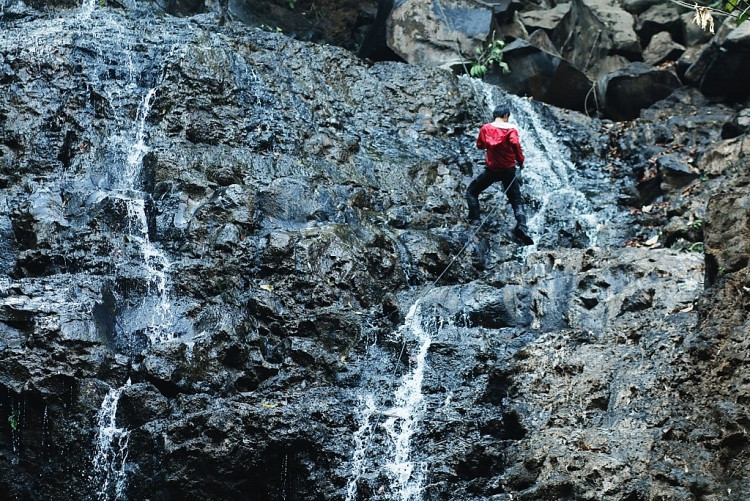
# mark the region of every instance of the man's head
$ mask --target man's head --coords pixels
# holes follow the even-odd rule
[[[506,105],[498,105],[493,111],[493,119],[498,118],[506,118],[510,115],[510,111],[508,106]]]

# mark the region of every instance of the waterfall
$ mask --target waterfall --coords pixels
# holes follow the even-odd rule
[[[412,306],[398,333],[405,346],[410,343],[416,347],[409,357],[411,369],[401,379],[392,396],[392,405],[379,409],[372,394],[360,398],[362,407],[359,418],[360,426],[354,437],[355,448],[351,461],[351,473],[347,488],[346,501],[356,501],[357,497],[357,484],[361,477],[367,473],[368,467],[373,469],[382,467],[387,478],[390,499],[402,501],[417,501],[421,499],[427,470],[427,463],[414,458],[414,437],[420,430],[426,407],[422,391],[422,384],[427,367],[427,355],[432,339],[440,327],[435,321],[422,313],[421,301],[417,300]],[[380,428],[385,431],[386,444],[383,458],[371,458],[379,452],[371,445]],[[384,492],[386,486],[380,486]]]
[[[347,484],[346,501],[357,501],[359,485],[366,484],[379,499],[399,501],[421,501],[429,484],[429,464],[420,445],[419,437],[428,412],[427,398],[423,393],[423,380],[435,377],[430,371],[427,355],[431,345],[443,342],[448,329],[463,329],[457,325],[467,325],[466,314],[456,303],[452,306],[447,320],[423,306],[427,294],[412,304],[404,323],[397,332],[405,347],[410,346],[409,371],[398,379],[394,374],[387,383],[396,385],[392,395],[383,396],[383,377],[374,379],[375,388],[371,394],[360,388],[358,419],[359,427],[354,435],[350,477]],[[526,160],[523,172],[523,192],[529,207],[529,227],[536,241],[546,238],[546,245],[557,245],[557,232],[568,224],[578,224],[586,245],[596,245],[600,226],[604,223],[593,204],[578,187],[575,169],[568,149],[546,125],[529,100],[506,94],[495,87],[479,82],[471,82],[488,115],[497,104],[506,103],[511,107],[511,121],[518,129]],[[536,245],[519,250],[522,257],[536,251]],[[371,355],[373,368],[383,356],[383,351]],[[448,297],[433,302],[437,306],[456,302]],[[450,406],[450,392],[440,406]],[[505,204],[505,199],[499,199],[495,203]],[[492,197],[503,196],[496,190]],[[452,294],[453,288],[443,289]]]
[[[105,397],[97,416],[97,433],[95,439],[95,453],[93,461],[93,472],[91,479],[96,490],[97,499],[101,500],[116,499],[121,499],[125,489],[127,477],[125,467],[128,451],[129,430],[117,426],[116,417],[118,403],[123,390],[132,383],[128,380],[124,386],[111,389]]]
[[[144,309],[141,313],[147,317],[145,331],[152,345],[171,339],[170,328],[175,320],[171,308],[169,273],[171,263],[165,253],[150,241],[146,210],[147,194],[139,190],[137,183],[141,176],[143,158],[148,151],[145,141],[145,125],[156,89],[152,88],[145,95],[138,109],[134,131],[126,152],[127,160],[123,172],[116,185],[117,195],[126,203],[128,216],[128,237],[138,245],[147,281],[147,295],[143,299]]]
[[[587,240],[587,246],[599,245],[599,231],[606,222],[602,217],[609,218],[613,215],[597,215],[597,210],[575,184],[574,168],[569,150],[543,121],[528,99],[505,93],[496,87],[469,77],[460,77],[468,80],[475,93],[479,95],[487,120],[491,119],[491,110],[500,103],[506,103],[511,109],[510,121],[518,128],[521,144],[526,158],[525,167],[521,172],[524,198],[532,200],[526,210],[529,214],[528,227],[537,244],[540,236],[550,228],[559,227],[561,220],[579,224]]]
[[[359,416],[360,426],[354,435],[354,441],[355,447],[351,462],[351,471],[347,487],[347,493],[345,501],[356,501],[357,482],[364,472],[367,449],[372,436],[374,424],[372,418],[377,409],[372,395],[368,395],[361,399],[360,405],[362,409]]]
[[[111,128],[105,129],[83,161],[82,168],[88,170],[94,193],[89,200],[99,204],[106,198],[123,213],[123,220],[112,230],[123,234],[114,257],[118,275],[128,284],[137,283],[138,287],[129,287],[121,291],[118,343],[131,351],[172,340],[176,314],[173,310],[170,272],[172,264],[166,253],[153,241],[149,232],[149,217],[150,195],[143,188],[143,163],[148,151],[148,120],[157,92],[163,64],[158,63],[162,58],[168,60],[176,45],[165,44],[164,53],[158,57],[138,49],[138,37],[145,35],[133,33],[121,13],[105,8],[99,8],[93,0],[85,0],[77,12],[75,23],[79,30],[70,29],[91,92],[104,97],[102,106],[112,115]]]
[[[386,465],[391,482],[391,490],[400,501],[416,501],[420,499],[426,470],[426,463],[415,461],[412,455],[412,439],[418,430],[425,411],[425,404],[422,392],[422,383],[424,376],[427,352],[431,343],[430,330],[435,330],[435,325],[428,321],[428,331],[422,324],[424,320],[421,312],[420,301],[415,301],[407,315],[402,331],[405,341],[412,337],[417,345],[416,353],[410,357],[413,365],[409,374],[405,376],[395,393],[395,405],[383,413],[388,417],[383,426],[391,440],[390,459]]]

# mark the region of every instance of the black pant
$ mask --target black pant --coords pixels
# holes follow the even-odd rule
[[[469,184],[466,193],[469,210],[469,218],[475,220],[480,218],[480,213],[478,195],[494,183],[499,181],[502,182],[508,201],[513,209],[517,224],[517,228],[526,231],[526,218],[519,184],[516,174],[515,167],[498,171],[495,171],[487,169]]]

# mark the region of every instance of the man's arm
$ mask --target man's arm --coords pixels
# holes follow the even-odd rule
[[[486,150],[488,145],[485,141],[484,127],[482,127],[479,132],[476,142],[476,146],[477,148],[482,150]]]

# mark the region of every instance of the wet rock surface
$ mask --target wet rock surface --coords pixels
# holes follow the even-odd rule
[[[747,470],[747,195],[746,125],[741,105],[711,102],[695,89],[680,88],[630,122],[607,122],[506,94],[492,86],[438,69],[392,62],[369,64],[341,48],[305,43],[211,14],[174,18],[147,4],[25,6],[6,1],[1,20],[6,37],[0,43],[0,79],[8,90],[0,101],[0,457],[0,491],[7,499],[449,499],[453,500],[568,499],[742,499],[750,496]],[[479,229],[465,223],[464,190],[483,165],[474,145],[476,131],[498,101],[509,101],[527,157],[523,184],[535,246],[521,249],[509,236],[514,221],[500,189],[490,189],[481,199],[485,221]]]

